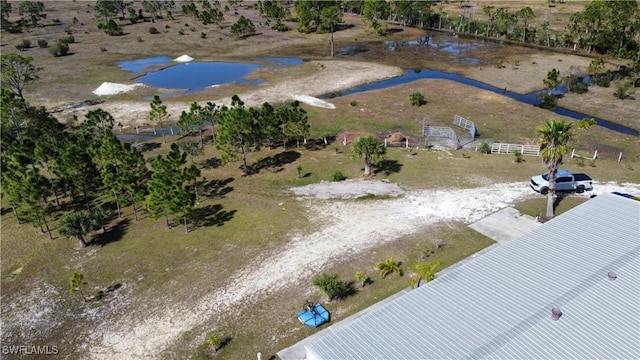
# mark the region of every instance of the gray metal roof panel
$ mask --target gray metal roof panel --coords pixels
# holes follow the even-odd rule
[[[631,339],[640,339],[640,202],[613,195],[606,194],[590,200],[526,234],[444,274],[439,278],[355,320],[351,324],[329,329],[330,333],[307,345],[323,359],[413,359],[436,358],[571,358],[589,357],[626,358],[632,354],[640,357],[640,348]],[[550,311],[555,306],[561,307],[563,315],[559,321],[552,321]],[[606,275],[611,269],[619,275],[615,281],[608,280]],[[604,346],[599,342],[603,337],[612,339]]]

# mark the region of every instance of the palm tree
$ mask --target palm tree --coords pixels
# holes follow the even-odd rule
[[[355,275],[356,280],[360,283],[361,287],[364,288],[369,281],[369,277],[363,273],[361,272],[356,272]]]
[[[541,147],[541,152],[544,164],[548,170],[548,178],[549,186],[546,216],[549,217],[554,217],[554,210],[553,206],[555,193],[555,183],[558,169],[561,164],[563,159],[563,155],[569,151],[568,143],[570,142],[574,135],[572,128],[572,124],[559,119],[548,119],[545,125],[535,130],[540,136],[539,143]]]
[[[93,222],[91,217],[87,211],[78,211],[80,212],[69,213],[63,217],[60,223],[60,227],[59,232],[64,236],[76,238],[81,241],[82,247],[86,247],[87,244],[84,237],[92,228]]]
[[[386,260],[387,261],[381,262],[379,262],[376,266],[377,269],[380,270],[380,278],[384,278],[391,273],[395,272],[398,276],[402,276],[402,271],[399,264],[395,262],[395,257],[391,257]]]
[[[436,278],[434,273],[437,268],[441,266],[441,263],[438,259],[429,263],[418,263],[414,264],[412,268],[416,273],[412,277],[410,281],[412,290],[417,285],[418,288],[421,280],[428,282]]]
[[[88,301],[82,290],[82,289],[87,283],[84,278],[83,274],[77,271],[74,271],[71,276],[69,283],[70,284],[70,288],[69,289],[71,294],[75,294],[78,291],[85,301]]]
[[[105,231],[105,226],[109,221],[111,219],[112,213],[111,211],[102,207],[98,206],[93,211],[92,216],[92,220],[96,228],[101,228],[102,233],[106,232]]]
[[[371,135],[367,135],[356,139],[352,145],[350,156],[352,158],[360,157],[364,158],[365,165],[364,170],[364,176],[366,177],[370,175],[371,171],[371,163],[384,158],[386,151],[383,143],[377,138]]]

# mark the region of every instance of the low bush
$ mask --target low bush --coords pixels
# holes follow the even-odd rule
[[[491,152],[491,146],[490,144],[486,142],[483,142],[479,145],[478,150],[480,152],[486,154],[490,154]]]
[[[331,181],[335,181],[334,182],[346,180],[348,178],[340,171],[335,171],[335,172],[331,174]]]
[[[329,302],[335,298],[343,298],[347,291],[347,285],[343,281],[339,280],[337,274],[331,274],[323,273],[319,275],[316,275],[313,279],[313,284],[318,287],[320,291],[324,293],[329,299]]]
[[[427,102],[424,97],[424,95],[419,92],[413,92],[410,96],[410,101],[412,106],[420,106],[426,104]]]
[[[159,33],[158,29],[152,26],[152,28],[151,26],[148,30],[148,32],[151,34],[157,34]]]
[[[37,41],[39,48],[46,48],[48,46],[48,42],[46,40],[42,39],[41,39]]]

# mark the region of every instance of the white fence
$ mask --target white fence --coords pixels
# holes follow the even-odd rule
[[[456,146],[456,148],[460,148],[465,145],[473,141],[477,133],[474,123],[455,114],[453,124],[469,131],[468,133],[462,136],[458,137],[453,129],[448,127],[431,126],[423,125],[423,137],[438,137],[449,138]]]
[[[524,155],[540,156],[540,146],[536,145],[511,144],[506,143],[493,143],[491,147],[491,154],[511,154],[517,151]]]

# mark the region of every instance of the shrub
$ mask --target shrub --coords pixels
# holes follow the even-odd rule
[[[206,33],[205,32],[201,32],[200,36],[202,38],[200,39],[205,39],[206,37]]]
[[[466,159],[471,158],[471,156],[469,152],[463,152],[462,155],[462,157]]]
[[[596,167],[596,159],[591,159],[589,162],[590,167]]]
[[[336,274],[331,275],[326,273],[319,274],[321,275],[316,275],[313,279],[313,284],[329,298],[329,302],[335,298],[339,298],[344,297],[347,291],[347,287],[345,283],[338,279],[338,275]]]
[[[37,41],[39,48],[46,48],[48,46],[48,42],[46,40],[42,39],[41,39]]]
[[[273,24],[272,30],[274,30],[280,32],[284,32],[289,31],[289,27],[285,24],[278,20],[274,26]]]
[[[585,166],[585,162],[583,158],[578,158],[577,157],[576,162],[579,167],[583,167]]]
[[[553,94],[549,94],[546,92],[539,94],[538,98],[541,102],[539,107],[546,109],[552,109],[556,107],[557,105],[557,99]]]
[[[499,59],[499,61],[498,59],[495,65],[496,68],[501,69],[507,67],[504,64],[503,60]]]
[[[160,32],[156,29],[158,28],[156,28],[152,26],[152,27],[149,28],[148,32],[151,34],[157,34]]]
[[[479,145],[478,150],[480,152],[486,154],[490,154],[491,152],[491,146],[490,144],[486,142],[483,142]]]
[[[58,41],[53,46],[49,47],[49,51],[54,57],[58,57],[67,55],[69,51],[69,47],[67,43],[66,42]]]
[[[626,82],[618,82],[616,85],[616,89],[614,93],[614,97],[615,96],[619,99],[623,99],[632,98],[632,95],[635,94],[635,91],[633,82],[629,81],[624,81]]]
[[[524,161],[524,159],[522,153],[520,151],[516,150],[515,152],[514,150],[515,161],[516,163],[520,163]]]
[[[355,100],[351,100],[350,105],[350,106],[354,107],[357,106],[357,101]]]
[[[24,39],[21,42],[15,45],[16,49],[17,49],[20,51],[27,49],[31,47],[31,43],[30,40]]]
[[[335,171],[331,176],[331,181],[342,181],[347,179],[347,177],[340,171]]]
[[[302,164],[301,166],[300,164],[296,166],[296,170],[297,176],[298,178],[302,178],[303,174],[303,169]]]
[[[75,43],[75,39],[74,36],[70,35],[69,36],[58,39],[58,42],[63,42],[67,44],[74,43]]]
[[[423,95],[419,92],[413,92],[410,96],[410,101],[412,106],[419,106],[423,105],[427,103]]]
[[[138,36],[136,40],[138,41],[136,42],[143,42],[143,41],[142,37]]]
[[[178,31],[179,35],[184,35],[185,33],[186,32],[182,29],[181,29]]]

